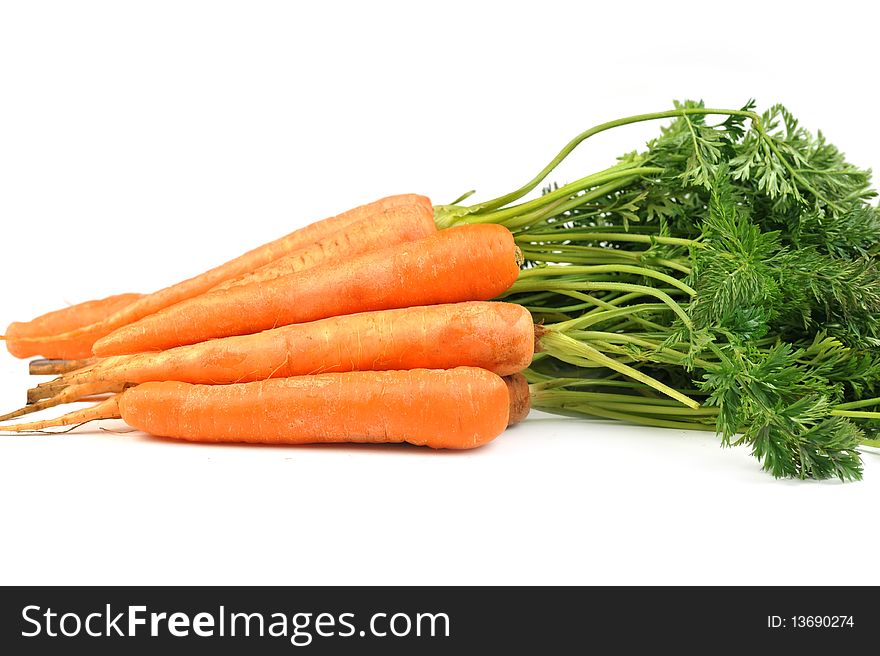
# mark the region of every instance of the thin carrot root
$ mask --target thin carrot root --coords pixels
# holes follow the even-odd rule
[[[127,386],[123,383],[112,383],[96,382],[69,386],[56,395],[29,404],[24,407],[0,416],[0,422],[5,421],[37,412],[66,403],[76,402],[88,397],[102,394],[122,392]]]
[[[51,398],[61,393],[68,385],[54,381],[50,381],[27,390],[26,404],[29,405]]]
[[[114,393],[108,393],[92,395],[78,399],[77,402],[84,403],[98,403],[114,395]]]
[[[56,418],[39,421],[0,426],[0,432],[28,433],[44,431],[50,428],[70,426],[75,427],[93,421],[105,419],[116,419],[121,418],[119,406],[119,399],[121,395],[116,395],[91,407],[69,413]]]
[[[60,375],[47,381],[39,382],[33,389],[45,389],[62,387],[70,384],[68,380],[69,376],[80,371],[80,370],[76,370],[76,372]],[[92,367],[84,367],[82,370],[88,370]],[[82,382],[81,380],[76,382]]]
[[[503,379],[507,385],[510,398],[510,413],[508,421],[508,427],[512,426],[519,423],[525,419],[529,413],[531,408],[531,402],[530,391],[527,379],[520,373],[516,373],[511,375],[503,376]]]
[[[49,382],[43,386],[38,386],[27,391],[27,405],[31,405],[60,395],[70,388],[86,385],[92,385],[101,390],[88,395],[102,395],[110,393],[117,393],[128,387],[133,386],[136,382],[121,380],[111,380],[101,377],[97,377],[90,379],[67,381],[59,378]],[[85,397],[80,397],[66,402],[83,401]]]
[[[92,376],[84,378],[71,378],[71,376],[78,375],[82,372],[90,372],[94,365],[87,366],[38,384],[34,387],[27,390],[27,404],[31,404],[56,396],[72,385],[86,383],[98,383],[107,379],[97,376]],[[127,382],[129,381],[117,380],[113,382]]]
[[[74,371],[90,365],[97,361],[97,357],[87,359],[66,360],[62,359],[40,359],[32,360],[29,364],[29,375],[60,375]]]

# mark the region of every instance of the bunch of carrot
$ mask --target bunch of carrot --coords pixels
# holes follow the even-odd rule
[[[160,435],[207,441],[223,440],[270,441],[403,440],[436,446],[469,447],[485,442],[528,411],[530,388],[516,374],[530,365],[535,352],[588,367],[606,368],[689,407],[695,401],[625,362],[599,351],[583,337],[580,325],[536,326],[526,307],[497,301],[521,276],[522,254],[514,236],[555,224],[572,202],[583,203],[658,170],[629,159],[533,199],[521,203],[580,142],[613,126],[672,115],[660,114],[635,117],[590,129],[573,139],[538,175],[516,191],[470,206],[461,205],[467,194],[448,205],[433,206],[426,197],[410,194],[385,198],[310,225],[197,276],[148,295],[124,294],[55,311],[26,323],[12,323],[4,336],[9,352],[18,357],[44,356],[30,366],[32,373],[60,375],[28,391],[28,406],[0,417],[3,422],[64,403],[105,398],[95,406],[46,421],[0,426],[5,431],[31,431],[120,416],[133,426]],[[680,288],[682,284],[656,268],[626,264],[612,272],[661,281]],[[638,290],[676,308],[667,293],[642,286]],[[587,291],[602,288],[591,280],[570,283]],[[530,252],[530,267],[540,261]]]
[[[842,417],[880,423],[873,391],[880,367],[875,351],[877,208],[864,205],[872,195],[866,174],[851,168],[819,137],[815,146],[787,120],[784,132],[773,117],[744,109],[709,109],[698,103],[683,103],[670,110],[613,120],[580,133],[524,186],[491,200],[464,206],[468,193],[450,204],[433,206],[426,197],[411,194],[388,197],[312,224],[191,279],[150,294],[124,294],[46,314],[30,322],[11,324],[3,338],[13,356],[47,358],[30,363],[32,373],[57,375],[28,391],[28,406],[0,417],[0,423],[65,403],[87,400],[98,403],[52,420],[0,425],[0,431],[32,431],[114,417],[149,433],[188,440],[287,443],[351,441],[406,442],[434,447],[469,448],[488,442],[533,408],[564,415],[596,417],[658,427],[717,430],[728,445],[733,433],[746,431],[754,452],[775,475],[856,478],[861,475],[856,446],[878,446]],[[524,200],[582,141],[618,126],[674,118],[644,153],[630,152],[610,167]],[[864,353],[845,355],[821,332],[806,333],[806,341],[781,345],[791,322],[770,327],[769,317],[810,317],[846,318]],[[840,358],[861,375],[859,393],[833,407],[817,401],[795,419],[787,413],[810,397],[794,381],[819,345],[813,382],[825,379],[833,386],[852,377]],[[829,293],[791,294],[791,315],[768,310],[786,270],[805,280],[831,266]],[[800,247],[798,240],[815,238],[817,213],[805,210],[805,197],[825,204],[837,221],[818,231],[827,253]],[[770,271],[752,266],[764,257],[764,241],[780,252],[812,256]],[[787,237],[794,246],[779,246],[783,195],[805,223]],[[761,388],[752,387],[755,371],[776,371],[779,355],[787,357],[789,389],[784,395],[772,375]],[[719,200],[734,182],[766,224],[752,224],[735,199]],[[856,257],[833,256],[851,231]],[[827,408],[829,420],[827,436],[813,429]],[[741,297],[757,304],[728,326],[741,311]],[[836,158],[816,166],[804,164],[818,155]],[[709,115],[725,116],[723,123],[706,124]]]
[[[696,409],[695,400],[644,372],[636,363],[605,353],[580,321],[537,326],[528,306],[498,301],[506,294],[533,288],[547,273],[555,288],[612,312],[615,304],[595,297],[612,284],[635,298],[648,296],[677,314],[682,311],[671,295],[692,295],[694,291],[671,274],[670,263],[612,258],[608,249],[586,248],[599,258],[589,266],[558,268],[556,247],[543,248],[533,237],[549,226],[558,232],[572,207],[582,207],[661,170],[635,157],[522,202],[582,141],[614,127],[698,110],[677,110],[622,119],[591,128],[573,139],[530,182],[502,196],[469,206],[462,204],[469,192],[450,204],[433,206],[426,197],[410,194],[389,197],[316,222],[195,277],[150,294],[124,294],[55,311],[25,323],[12,323],[3,338],[13,356],[47,358],[31,362],[31,373],[59,376],[28,391],[28,406],[0,417],[2,422],[65,403],[97,399],[98,404],[51,420],[0,426],[1,431],[33,431],[114,417],[153,434],[202,441],[310,442],[333,441],[405,441],[434,446],[466,448],[487,442],[528,412],[529,403],[539,399],[552,413],[560,410],[550,391],[535,396],[519,373],[531,364],[535,353],[592,371],[606,370],[678,405]]]
[[[470,448],[486,443],[528,412],[529,390],[519,372],[530,365],[535,345],[535,326],[523,306],[489,301],[508,290],[519,275],[520,254],[509,229],[499,225],[464,225],[438,231],[431,202],[419,195],[400,195],[384,199],[317,222],[193,278],[151,294],[127,294],[82,304],[9,326],[4,338],[10,353],[19,357],[45,356],[31,364],[31,372],[60,374],[28,392],[29,405],[1,417],[4,421],[64,403],[98,398],[99,403],[54,419],[2,426],[5,431],[35,431],[117,417],[134,427],[156,435],[205,442],[239,441],[273,443],[338,442],[407,442],[441,448]]]

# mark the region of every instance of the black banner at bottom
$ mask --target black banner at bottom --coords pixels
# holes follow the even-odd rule
[[[204,648],[263,654],[334,653],[435,654],[488,647],[523,653],[605,647],[615,653],[646,647],[671,647],[679,653],[735,648],[840,647],[866,643],[875,621],[869,598],[876,598],[877,588],[801,587],[176,587],[8,587],[0,590],[0,648],[6,653],[62,653],[76,649],[91,654],[120,654],[131,648],[161,649],[162,656]]]

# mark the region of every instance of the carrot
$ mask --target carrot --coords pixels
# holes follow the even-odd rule
[[[327,263],[263,283],[253,283],[206,294],[181,303],[118,330],[95,343],[94,354],[105,356],[165,349],[221,337],[251,333],[293,323],[301,323],[342,314],[471,300],[488,300],[508,289],[518,276],[518,252],[510,232],[501,225],[483,224],[450,228],[420,240],[360,255],[341,262]]]
[[[130,293],[115,295],[99,300],[88,301],[44,314],[28,322],[14,322],[9,325],[4,337],[9,351],[14,356],[23,358],[38,354],[31,347],[33,343],[26,340],[39,337],[50,337],[87,326],[112,315],[141,298],[141,294]],[[69,348],[56,351],[54,357],[65,359],[87,357],[91,355],[91,350],[84,351],[79,348]]]
[[[30,405],[55,396],[62,390],[67,387],[63,385],[58,386],[61,381],[61,377],[39,384],[35,387],[27,390],[26,401],[28,405]]]
[[[478,368],[462,367],[450,370],[423,370],[332,373],[227,385],[195,385],[178,382],[150,382],[127,390],[95,406],[54,419],[2,427],[4,431],[35,431],[57,426],[69,426],[99,419],[120,418],[135,428],[154,435],[198,442],[244,442],[274,444],[292,444],[349,442],[380,443],[404,442],[436,448],[467,449],[483,445],[502,433],[508,423],[510,399],[506,384],[498,375]]]
[[[512,426],[521,422],[526,418],[530,411],[531,407],[531,402],[530,391],[527,379],[520,373],[502,376],[508,388],[510,403],[510,408],[508,426]]]
[[[49,358],[80,358],[89,356],[95,341],[117,329],[172,305],[204,293],[222,282],[241,276],[295,251],[325,240],[336,239],[335,232],[346,230],[355,223],[364,222],[376,228],[381,222],[414,221],[420,224],[433,219],[433,208],[427,198],[415,195],[401,195],[383,199],[307,226],[282,238],[259,247],[239,257],[195,277],[141,298],[112,314],[88,325],[57,334],[30,337],[17,340],[14,355],[21,357],[40,355]]]
[[[167,380],[206,384],[246,382],[278,377],[359,370],[450,369],[459,366],[481,367],[503,376],[521,371],[531,363],[534,350],[535,330],[530,313],[522,306],[500,302],[471,301],[459,303],[412,307],[331,317],[312,322],[290,325],[254,334],[217,339],[163,351],[109,357],[53,381],[56,387],[102,382],[138,383]]]
[[[73,305],[44,314],[28,322],[14,322],[15,331],[22,336],[47,335],[62,333],[98,321],[142,297],[142,294],[128,293],[114,295],[98,300],[92,300]]]
[[[242,276],[231,279],[213,287],[211,291],[220,290],[252,283],[269,281],[291,273],[308,269],[321,262],[334,259],[339,260],[393,245],[416,240],[437,232],[432,213],[420,212],[405,220],[360,222],[352,225],[347,229],[333,234],[329,238],[295,251]]]
[[[110,391],[119,384],[170,380],[206,384],[225,384],[310,374],[359,370],[430,369],[448,369],[460,366],[481,367],[503,376],[520,371],[530,365],[534,350],[536,329],[528,311],[521,306],[507,303],[475,301],[397,309],[331,317],[313,322],[291,325],[254,334],[217,339],[162,351],[107,357],[91,365],[42,384],[28,391],[28,406],[1,417],[0,421],[77,400],[68,390],[72,387],[83,387],[93,394],[104,386]]]
[[[29,361],[29,375],[60,375],[78,370],[85,367],[93,364],[98,361],[97,357],[77,360],[65,359],[40,359]]]

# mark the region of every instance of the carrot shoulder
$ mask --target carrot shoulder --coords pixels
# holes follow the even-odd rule
[[[488,300],[506,291],[518,277],[517,249],[510,232],[502,226],[486,224],[461,226],[444,230],[426,238],[354,257],[342,262],[329,263],[263,283],[255,283],[210,293],[178,304],[118,330],[97,342],[94,348],[95,355],[104,356],[165,349],[215,338],[252,333],[288,324],[306,322],[337,315],[368,311],[474,300]]]
[[[95,341],[117,329],[172,305],[204,293],[225,281],[241,276],[295,251],[331,237],[335,233],[359,222],[406,220],[414,216],[421,220],[433,218],[433,209],[428,198],[410,194],[389,197],[309,225],[282,238],[266,244],[204,273],[141,298],[109,316],[85,326],[56,335],[31,337],[18,340],[15,353],[19,358],[37,354],[47,358],[71,358],[88,357]]]

